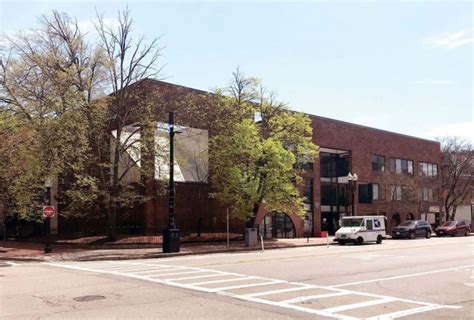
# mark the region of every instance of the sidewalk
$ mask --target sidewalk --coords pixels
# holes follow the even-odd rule
[[[243,241],[231,241],[228,248],[226,242],[206,243],[186,243],[181,245],[179,253],[164,254],[160,244],[153,248],[113,249],[84,249],[66,248],[59,246],[53,245],[53,252],[49,254],[44,254],[44,245],[41,243],[30,243],[7,241],[4,248],[2,242],[0,242],[0,260],[17,261],[84,261],[107,260],[120,260],[131,259],[154,258],[200,254],[253,251],[262,250],[260,241],[257,246],[251,248],[245,247]],[[308,238],[284,239],[278,239],[264,240],[264,250],[271,249],[300,247],[307,246],[320,246],[333,243],[332,237],[327,238]]]

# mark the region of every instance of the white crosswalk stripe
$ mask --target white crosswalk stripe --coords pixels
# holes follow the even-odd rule
[[[255,303],[259,303],[338,319],[360,319],[349,315],[351,310],[371,307],[381,305],[385,306],[395,302],[402,302],[417,306],[412,308],[378,315],[369,319],[392,319],[409,315],[445,308],[461,308],[457,306],[442,305],[424,302],[339,288],[335,286],[322,286],[241,274],[201,268],[142,262],[125,262],[106,261],[90,263],[85,262],[71,263],[47,263],[52,266],[84,271],[123,276],[188,289],[217,294]],[[325,301],[346,297],[362,298],[367,301],[347,303],[328,308],[313,308],[302,305],[309,301]],[[296,297],[281,299],[280,294],[296,294]],[[319,292],[313,295],[311,290]]]

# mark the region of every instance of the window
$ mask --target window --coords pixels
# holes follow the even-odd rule
[[[402,187],[399,185],[392,185],[391,188],[391,200],[395,200],[400,201],[402,200]]]
[[[438,191],[437,189],[427,188],[424,187],[420,189],[420,196],[421,200],[429,202],[437,202],[438,200]]]
[[[413,188],[405,186],[403,186],[401,187],[402,191],[402,200],[405,201],[415,201],[415,191]]]
[[[398,174],[402,174],[413,175],[413,161],[411,160],[394,158],[390,158],[390,168],[391,172]]]
[[[364,222],[363,218],[345,218],[341,221],[342,223],[342,227],[355,227],[364,226]]]
[[[372,203],[373,195],[372,184],[359,184],[358,191],[359,189],[359,203]]]
[[[433,177],[437,177],[438,175],[438,168],[437,164],[428,163],[424,162],[420,162],[419,165],[419,174],[420,176]]]
[[[367,230],[373,230],[373,220],[366,220],[367,222]]]
[[[385,169],[385,158],[384,156],[376,155],[372,155],[372,170],[375,171],[383,172]]]
[[[323,151],[320,155],[320,176],[325,178],[329,178],[347,176],[349,169],[349,159],[348,154],[339,154],[323,153]]]
[[[384,185],[383,185],[375,183],[373,185],[372,183],[372,188],[373,200],[384,200],[385,198],[385,192]]]

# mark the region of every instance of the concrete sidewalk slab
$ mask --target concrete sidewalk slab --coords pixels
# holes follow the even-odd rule
[[[10,241],[6,241],[3,247],[0,247],[0,260],[17,261],[84,261],[107,260],[121,260],[132,259],[155,258],[201,254],[254,251],[262,250],[261,243],[254,247],[245,247],[244,241],[231,241],[229,248],[225,242],[209,243],[188,243],[182,244],[179,253],[164,254],[160,244],[153,248],[107,249],[101,249],[67,248],[53,245],[53,252],[49,254],[44,254],[44,244],[40,243],[30,243]],[[280,239],[264,240],[263,245],[265,250],[284,248],[290,248],[308,246],[320,246],[332,244],[332,237],[327,238],[310,238]]]

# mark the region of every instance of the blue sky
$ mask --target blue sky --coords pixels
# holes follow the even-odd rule
[[[277,91],[279,99],[288,102],[293,109],[314,114],[426,138],[450,134],[464,136],[474,142],[473,131],[473,1],[336,1],[291,1],[286,2],[260,1],[249,2],[211,1],[206,2],[190,1],[173,2],[169,1],[58,1],[48,2],[0,1],[0,25],[3,32],[9,33],[36,26],[39,14],[46,14],[54,9],[66,12],[77,19],[85,28],[89,28],[96,9],[112,19],[118,9],[123,9],[128,4],[135,22],[135,32],[144,34],[149,39],[161,36],[161,44],[164,48],[161,62],[165,67],[162,75],[167,81],[204,90],[226,86],[234,69],[239,66],[246,75],[260,77],[268,88]]]

